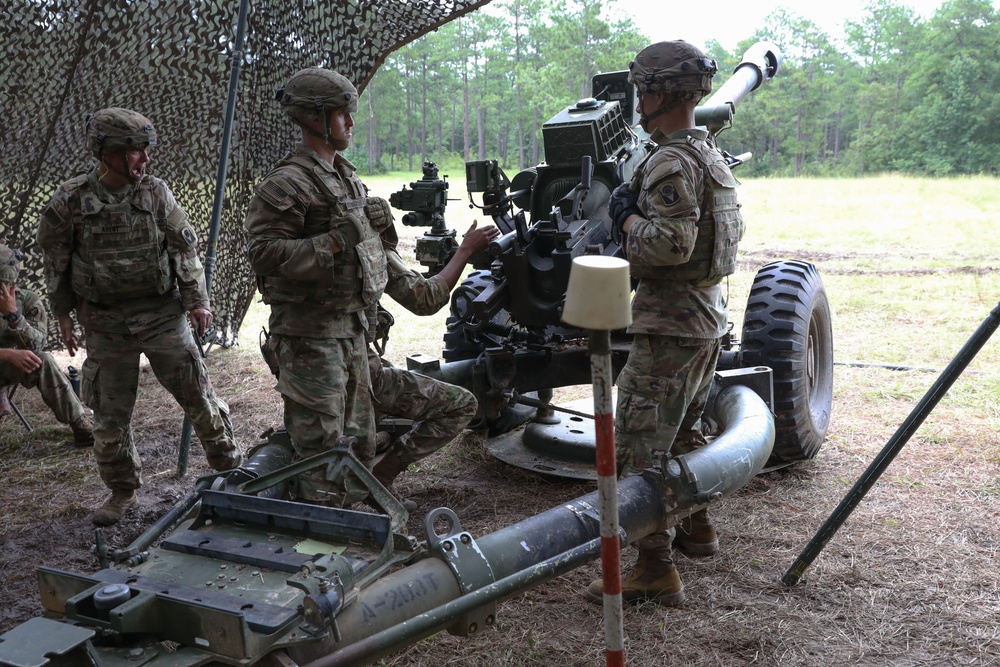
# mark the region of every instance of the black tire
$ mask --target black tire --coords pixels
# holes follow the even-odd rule
[[[789,260],[767,264],[757,272],[748,298],[742,331],[740,367],[769,366],[773,372],[776,436],[771,463],[787,463],[813,458],[819,450],[828,429],[832,405],[833,383],[833,349],[832,318],[826,293],[817,269],[808,262]]]

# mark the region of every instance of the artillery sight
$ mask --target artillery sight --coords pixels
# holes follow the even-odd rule
[[[402,190],[390,194],[390,204],[398,210],[407,211],[402,217],[402,223],[407,226],[429,226],[430,230],[416,243],[416,255],[419,262],[428,269],[428,276],[437,273],[451,258],[457,250],[456,231],[446,228],[444,214],[447,203],[448,184],[446,174],[443,179],[438,177],[438,169],[434,162],[428,161],[423,163],[423,175],[421,179],[410,183],[410,190],[404,186]]]

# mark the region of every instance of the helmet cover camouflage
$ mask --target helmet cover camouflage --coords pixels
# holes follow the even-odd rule
[[[157,135],[150,120],[135,111],[122,108],[112,107],[100,110],[88,116],[86,122],[86,135],[89,149],[94,156],[99,159],[104,155],[126,148],[152,146],[157,145]]]
[[[708,58],[705,53],[693,45],[682,40],[655,43],[641,50],[629,66],[629,82],[636,86],[640,93],[649,92],[679,92],[683,99],[698,100],[711,92],[711,80],[718,68],[716,62]]]
[[[276,98],[288,116],[299,122],[308,122],[318,120],[331,111],[345,108],[352,113],[358,110],[358,92],[354,85],[345,77],[331,70],[320,68],[305,68],[293,74],[283,88],[276,91]]]
[[[23,257],[19,250],[10,248],[6,245],[0,244],[0,282],[12,284],[16,284],[20,268],[20,261]]]

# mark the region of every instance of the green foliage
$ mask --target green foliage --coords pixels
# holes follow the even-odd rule
[[[648,41],[630,20],[607,19],[606,3],[599,0],[552,2],[545,0],[501,0],[450,23],[390,55],[362,96],[361,107],[371,113],[358,113],[355,141],[364,145],[375,174],[387,169],[419,170],[420,163],[429,159],[453,169],[470,159],[498,159],[504,168],[519,169],[543,160],[541,125],[569,104],[591,95],[590,82],[595,73],[625,69],[631,59]],[[457,165],[450,165],[456,155],[462,156]]]
[[[713,39],[703,47],[719,64],[716,86],[736,67],[746,49],[760,39],[776,43],[786,56],[777,77],[740,102],[732,129],[720,136],[720,145],[733,154],[751,152],[755,158],[742,171],[752,176],[855,176],[891,172],[936,176],[997,173],[1000,143],[1000,69],[1000,16],[991,0],[948,0],[926,21],[898,0],[870,0],[861,16],[845,25],[846,42],[839,44],[811,22],[785,9],[776,9],[749,38],[730,53]],[[506,170],[519,170],[545,160],[541,126],[566,106],[592,94],[590,80],[595,73],[622,70],[650,40],[630,18],[620,18],[616,0],[497,0],[392,53],[364,92],[355,130],[357,164],[366,172],[419,171],[422,161],[432,160],[455,173],[468,159],[497,159]]]

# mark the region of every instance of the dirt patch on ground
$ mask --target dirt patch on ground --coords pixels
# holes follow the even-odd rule
[[[996,572],[1000,517],[997,440],[990,420],[946,405],[936,414],[933,432],[918,434],[794,588],[781,586],[779,579],[913,406],[868,389],[897,379],[892,371],[837,367],[835,417],[829,438],[816,460],[760,476],[714,509],[723,548],[714,558],[677,558],[689,599],[681,608],[665,609],[650,603],[624,611],[629,665],[993,665],[1000,651],[1000,595]],[[34,569],[40,564],[84,573],[99,569],[90,549],[95,537],[88,515],[106,497],[90,453],[67,446],[69,431],[55,423],[34,392],[20,390],[20,406],[36,428],[28,435],[11,415],[0,422],[0,470],[2,478],[0,633],[40,613]],[[500,603],[497,626],[474,639],[460,639],[443,633],[402,651],[382,664],[404,667],[423,665],[594,665],[603,663],[602,609],[586,602],[581,592],[600,573],[596,563]],[[488,454],[482,435],[470,432],[401,477],[397,489],[419,505],[408,528],[418,536],[423,515],[435,507],[451,507],[473,535],[483,535],[592,491],[592,484],[549,480],[505,465]],[[195,476],[209,472],[195,438],[186,477],[176,475],[181,416],[175,405],[147,371],[142,377],[135,424],[146,476],[139,507],[105,535],[114,546],[125,546],[193,488]],[[215,350],[209,358],[214,383],[231,408],[238,437],[245,447],[280,420],[280,404],[254,350]],[[634,549],[624,550],[626,568],[634,560]]]

